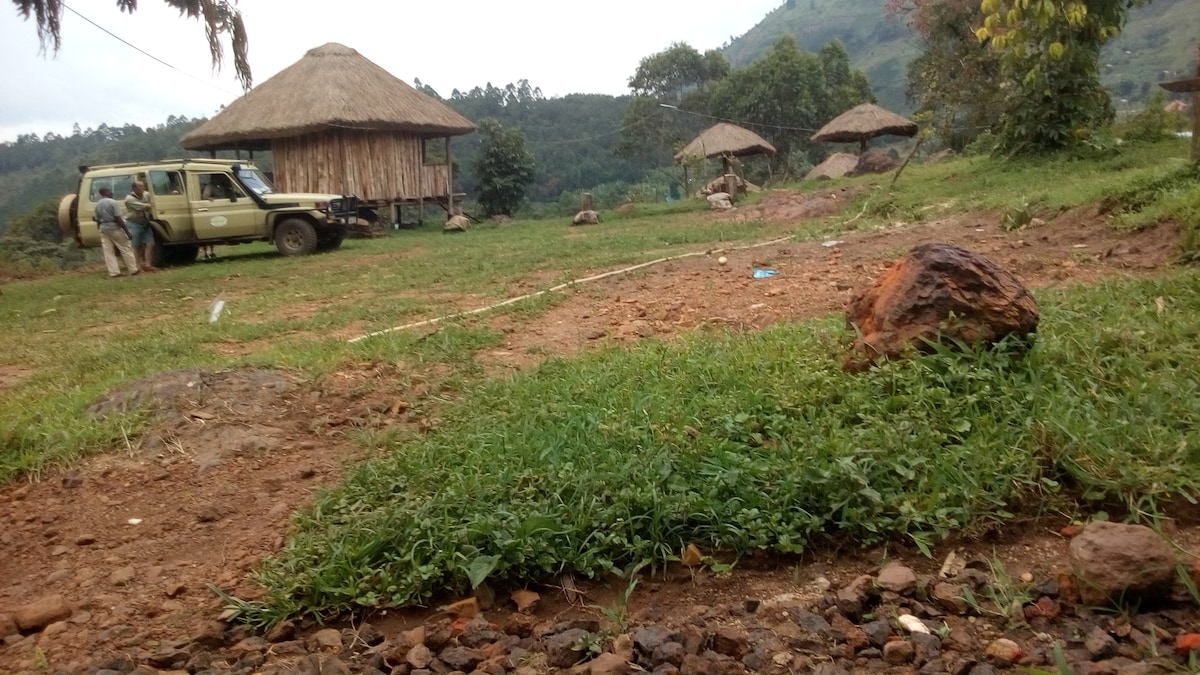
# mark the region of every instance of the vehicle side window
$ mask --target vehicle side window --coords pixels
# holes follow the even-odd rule
[[[199,183],[201,187],[201,198],[209,200],[221,200],[245,197],[245,193],[234,184],[227,174],[221,173],[199,174]]]
[[[164,195],[181,194],[183,182],[178,171],[171,171],[153,170],[149,172],[149,180],[152,192],[157,195]]]
[[[99,190],[104,187],[111,187],[114,198],[121,199],[131,192],[133,183],[136,178],[135,174],[118,176],[100,177],[92,179],[88,198],[90,202],[95,203],[100,199]]]

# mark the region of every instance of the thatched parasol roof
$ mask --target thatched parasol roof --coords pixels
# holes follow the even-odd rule
[[[184,136],[180,144],[188,150],[242,149],[268,149],[272,139],[297,137],[331,129],[344,128],[366,131],[398,131],[434,136],[454,136],[472,132],[476,128],[471,122],[441,102],[413,88],[352,49],[335,42],[308,51],[304,57],[233,102],[216,116]]]
[[[840,142],[844,143],[859,142],[865,152],[866,141],[877,136],[894,135],[912,137],[918,132],[917,124],[901,116],[873,104],[865,103],[857,106],[833,119],[814,134],[811,139],[817,142]]]
[[[688,157],[706,157],[710,158],[730,156],[736,157],[760,154],[773,154],[777,151],[773,146],[757,134],[739,126],[722,122],[707,129],[675,155],[677,163]]]

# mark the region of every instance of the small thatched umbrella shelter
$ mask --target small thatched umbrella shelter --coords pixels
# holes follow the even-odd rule
[[[411,87],[350,48],[333,42],[311,50],[301,59],[241,97],[181,140],[182,147],[192,150],[272,150],[274,158],[276,183],[284,191],[352,194],[375,205],[433,200],[452,207],[453,196],[449,138],[472,132],[476,126],[443,103]]]
[[[724,174],[730,173],[730,158],[766,154],[774,154],[777,149],[760,136],[749,130],[733,124],[721,122],[705,130],[675,155],[675,162],[683,165],[685,174],[684,179],[685,187],[688,183],[686,160],[690,158],[721,158]]]
[[[913,137],[919,132],[917,124],[906,118],[870,103],[863,103],[836,117],[815,133],[810,139],[816,142],[860,143],[860,155],[866,152],[868,140],[877,136],[890,135]]]
[[[728,172],[730,158],[762,154],[773,154],[777,151],[770,143],[755,133],[737,125],[721,122],[707,129],[675,155],[676,163],[682,163],[690,157],[721,158],[726,172]]]

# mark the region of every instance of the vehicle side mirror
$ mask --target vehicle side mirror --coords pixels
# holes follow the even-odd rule
[[[230,198],[231,202],[236,203],[238,200],[237,196],[232,194]]]

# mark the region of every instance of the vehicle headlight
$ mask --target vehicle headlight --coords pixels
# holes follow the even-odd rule
[[[315,208],[319,210],[327,210],[329,206],[329,202],[320,201],[315,204]]]

